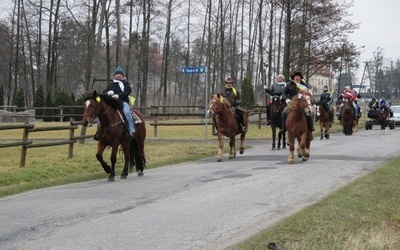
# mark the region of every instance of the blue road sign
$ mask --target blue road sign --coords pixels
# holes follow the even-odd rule
[[[199,67],[188,67],[182,68],[182,73],[185,74],[196,74],[205,73],[205,67],[201,66]]]

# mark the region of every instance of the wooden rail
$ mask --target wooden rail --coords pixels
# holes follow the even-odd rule
[[[68,158],[72,158],[73,154],[74,144],[80,139],[81,139],[80,143],[83,143],[83,139],[92,137],[94,135],[85,135],[86,128],[82,127],[81,136],[75,136],[74,132],[82,122],[80,121],[75,121],[71,120],[69,126],[59,126],[41,127],[37,127],[33,124],[18,124],[4,125],[0,125],[0,130],[23,129],[22,141],[18,142],[0,144],[0,148],[19,146],[22,146],[21,154],[20,167],[24,167],[26,162],[27,149],[30,148],[48,147],[53,146],[64,145],[69,144]],[[34,141],[28,139],[29,137],[29,133],[41,132],[52,131],[56,130],[69,130],[69,138],[64,138],[57,140],[47,142],[39,143],[34,143]]]

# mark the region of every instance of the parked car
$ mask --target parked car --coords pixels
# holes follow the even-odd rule
[[[400,105],[393,105],[392,107],[391,105],[391,110],[393,113],[393,117],[390,118],[390,120],[394,120],[396,126],[400,126]]]

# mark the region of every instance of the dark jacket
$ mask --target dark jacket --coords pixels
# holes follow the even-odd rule
[[[240,91],[233,87],[232,88],[228,88],[224,87],[221,91],[221,95],[227,99],[230,102],[231,106],[235,107],[240,105],[241,101],[241,95]]]
[[[283,91],[282,94],[283,101],[286,101],[287,99],[291,99],[290,100],[296,95],[299,93],[299,88],[296,83],[297,82],[291,81],[290,82],[286,84],[286,86]]]
[[[124,80],[118,81],[120,80],[113,80],[113,81],[109,83],[107,87],[103,92],[103,93],[107,94],[107,92],[111,90],[114,91],[114,94],[118,94],[120,100],[130,103],[129,102],[128,96],[130,95],[131,91],[132,90],[128,81]],[[124,87],[122,92],[120,85],[120,81]]]
[[[321,94],[320,98],[320,102],[328,106],[332,103],[333,99],[332,97],[332,93],[328,90],[327,90],[322,93]]]

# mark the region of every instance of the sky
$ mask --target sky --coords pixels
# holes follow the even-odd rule
[[[354,43],[361,53],[360,58],[360,67],[357,72],[358,85],[360,83],[365,66],[365,61],[371,61],[373,58],[373,52],[377,51],[378,47],[383,48],[383,55],[387,60],[384,61],[384,66],[390,67],[390,60],[395,61],[400,58],[400,0],[354,0],[354,6],[348,10],[353,15],[349,19],[355,23],[360,23],[360,28],[350,35],[349,40]],[[360,47],[365,46],[364,49]]]

